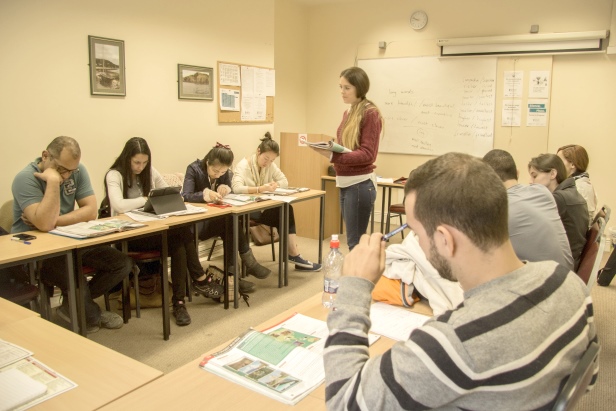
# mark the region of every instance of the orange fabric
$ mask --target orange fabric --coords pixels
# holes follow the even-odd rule
[[[412,299],[407,297],[408,293],[408,285],[399,280],[390,279],[384,276],[381,276],[372,293],[373,300],[399,306],[412,306],[415,302],[419,301],[419,297],[413,291]]]

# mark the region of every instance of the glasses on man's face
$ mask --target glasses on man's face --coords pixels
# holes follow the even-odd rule
[[[56,170],[61,176],[66,174],[69,176],[79,173],[79,168],[73,169],[69,169],[63,166],[58,163],[57,159],[56,159],[52,157],[51,159],[53,160],[56,165]]]

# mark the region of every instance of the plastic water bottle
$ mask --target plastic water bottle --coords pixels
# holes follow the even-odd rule
[[[327,308],[331,308],[334,307],[339,284],[338,282],[342,272],[344,257],[339,250],[339,245],[338,234],[333,234],[330,243],[330,251],[324,263],[324,289],[322,297],[322,305]]]

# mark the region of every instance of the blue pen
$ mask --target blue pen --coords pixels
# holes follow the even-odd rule
[[[32,243],[29,241],[24,241],[19,239],[13,238],[10,239],[13,241],[22,242],[24,244],[29,245]]]
[[[385,234],[382,238],[382,241],[389,241],[390,238],[395,235],[407,228],[408,228],[408,224],[405,223],[389,233]]]

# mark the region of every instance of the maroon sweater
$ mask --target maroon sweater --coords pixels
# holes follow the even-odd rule
[[[376,167],[374,164],[378,153],[379,142],[382,126],[382,122],[376,109],[372,107],[366,110],[361,122],[360,129],[359,146],[350,153],[343,154],[334,152],[331,161],[338,176],[352,176],[368,174],[372,172]],[[348,114],[348,109],[343,115],[342,121],[337,131],[337,142],[342,145],[342,130],[347,120]]]

